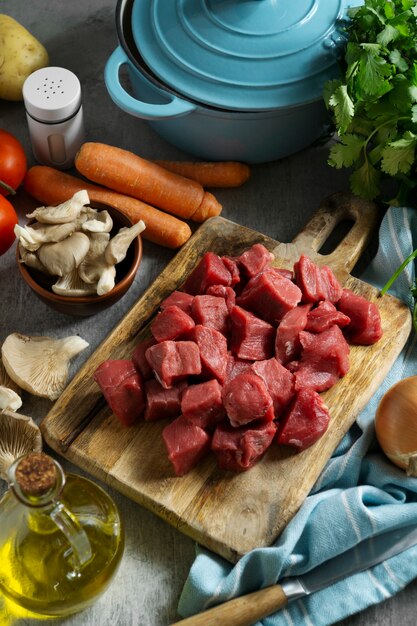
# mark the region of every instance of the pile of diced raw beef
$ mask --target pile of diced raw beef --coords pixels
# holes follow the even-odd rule
[[[274,256],[261,244],[255,244],[238,257],[228,257],[206,252],[179,292],[175,291],[161,303],[160,309],[150,326],[152,337],[140,342],[129,360],[107,360],[98,367],[94,377],[113,412],[124,425],[131,425],[142,419],[150,421],[169,419],[162,436],[176,476],[189,472],[211,449],[221,469],[236,471],[248,470],[257,462],[272,443],[288,445],[299,451],[313,444],[327,430],[330,415],[319,393],[328,389],[347,373],[349,366],[349,343],[367,345],[375,343],[382,335],[380,315],[375,304],[341,286],[329,266],[319,267],[303,254],[291,271],[273,266]]]

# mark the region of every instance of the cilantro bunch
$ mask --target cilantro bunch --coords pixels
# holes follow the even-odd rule
[[[350,182],[352,192],[367,199],[383,197],[385,188],[391,195],[383,200],[389,204],[403,204],[409,200],[410,192],[417,184],[416,150],[417,142],[417,0],[365,0],[364,5],[348,10],[348,21],[345,28],[347,40],[342,66],[342,79],[327,82],[324,89],[324,100],[333,117],[339,141],[331,146],[328,163],[335,168],[353,167]]]

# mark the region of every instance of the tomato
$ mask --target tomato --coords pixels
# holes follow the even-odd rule
[[[27,160],[25,152],[19,140],[13,135],[5,130],[0,128],[0,194],[5,196],[17,189],[22,182],[27,170]],[[2,186],[3,182],[7,187]]]
[[[18,218],[13,206],[7,199],[0,195],[0,255],[4,254],[10,247],[15,240],[14,227],[18,222]]]

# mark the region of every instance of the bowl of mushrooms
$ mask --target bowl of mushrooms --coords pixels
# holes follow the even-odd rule
[[[30,288],[45,304],[58,311],[69,315],[86,316],[94,315],[115,303],[125,294],[133,282],[142,258],[142,242],[140,234],[146,227],[142,220],[134,224],[126,215],[116,208],[89,200],[88,193],[84,190],[78,192],[64,203],[56,206],[39,207],[27,215],[29,221],[25,227],[16,224],[15,231],[17,239],[16,256],[21,275]]]

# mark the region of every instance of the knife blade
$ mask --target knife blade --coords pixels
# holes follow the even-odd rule
[[[173,626],[245,626],[251,626],[259,620],[281,609],[289,602],[314,593],[356,573],[364,571],[392,557],[417,544],[417,528],[408,526],[385,532],[364,540],[341,554],[324,562],[308,572],[299,576],[284,578],[280,583],[234,599],[208,610],[175,623]]]

